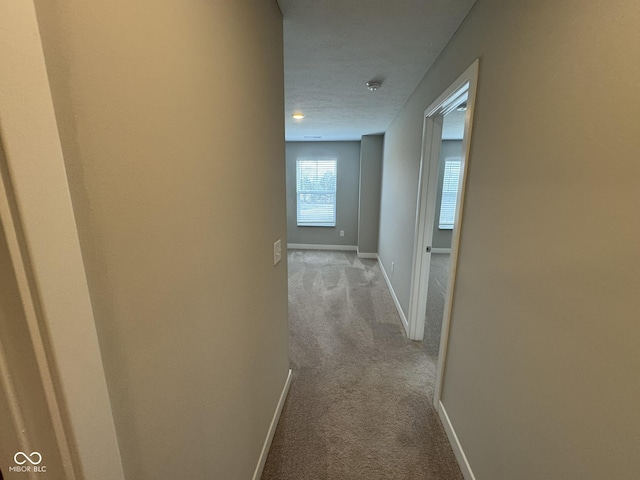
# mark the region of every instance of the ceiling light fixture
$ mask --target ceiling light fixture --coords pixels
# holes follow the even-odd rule
[[[366,86],[369,91],[374,92],[381,88],[382,84],[380,81],[371,81],[366,83]]]
[[[304,114],[297,112],[292,115],[292,119],[293,118],[297,120],[300,120],[304,118],[305,116]]]

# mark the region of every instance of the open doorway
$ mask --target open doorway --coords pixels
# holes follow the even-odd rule
[[[462,149],[467,103],[463,102],[444,116],[440,149],[435,210],[431,248],[429,275],[427,285],[427,297],[423,343],[430,359],[436,364],[439,353],[447,287],[449,282],[452,238],[456,220],[455,215],[460,184]]]
[[[439,406],[445,360],[460,235],[460,220],[462,215],[469,149],[479,63],[477,59],[459,78],[451,84],[425,112],[423,131],[423,144],[419,183],[409,315],[409,339],[424,340],[427,351],[436,363],[436,382],[433,401],[435,406]]]

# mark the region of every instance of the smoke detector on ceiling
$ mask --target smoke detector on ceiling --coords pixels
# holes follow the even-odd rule
[[[380,81],[371,81],[366,83],[366,86],[369,91],[374,92],[381,88],[382,84]]]

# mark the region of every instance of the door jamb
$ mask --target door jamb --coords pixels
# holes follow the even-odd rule
[[[4,152],[2,180],[5,188],[0,191],[2,220],[16,274],[21,287],[21,298],[29,322],[31,341],[36,352],[40,352],[39,368],[54,422],[67,477],[124,480],[124,475],[106,382],[65,168],[34,3],[22,0],[8,0],[0,4],[0,42],[3,46],[3,53],[0,57],[0,71],[6,72],[0,90],[0,135]]]
[[[416,214],[416,224],[409,311],[409,338],[422,341],[426,311],[426,293],[428,281],[428,264],[425,268],[426,262],[430,260],[430,255],[426,251],[426,247],[431,245],[435,215],[436,189],[443,116],[460,103],[460,99],[466,89],[467,101],[461,159],[461,176],[456,207],[456,222],[452,235],[451,255],[449,277],[446,292],[443,320],[433,402],[435,406],[439,407],[443,384],[457,266],[462,216],[469,158],[473,116],[476,96],[479,65],[479,59],[477,59],[424,111],[423,142],[418,189],[418,204]]]

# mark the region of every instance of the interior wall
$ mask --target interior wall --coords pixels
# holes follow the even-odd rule
[[[443,140],[441,144],[439,168],[438,185],[436,200],[435,219],[433,233],[432,246],[435,248],[451,248],[452,234],[452,230],[440,229],[438,223],[440,216],[441,204],[443,189],[445,160],[450,157],[460,157],[462,153],[462,141],[458,140]]]
[[[634,105],[640,104],[637,80],[640,76],[640,63],[631,61],[630,53],[638,42],[640,11],[635,1],[504,2],[496,0],[480,0],[386,132],[382,192],[380,258],[389,273],[391,260],[396,267],[390,281],[406,309],[414,233],[416,197],[424,110],[477,58],[481,59],[456,281],[442,401],[477,479],[633,479],[638,473],[640,376],[634,373],[640,362],[640,325],[637,313],[640,309],[640,224],[637,220],[640,138]]]
[[[358,220],[358,238],[357,245],[359,253],[377,253],[378,247],[380,195],[384,135],[363,135],[361,139]]]
[[[288,242],[292,244],[333,245],[356,246],[358,239],[358,209],[359,187],[360,153],[360,141],[341,141],[339,142],[286,142],[286,173],[287,195],[287,230]],[[296,192],[296,159],[337,159],[336,227],[297,227]],[[344,237],[340,236],[340,230],[344,230]]]
[[[288,372],[286,261],[273,267],[272,244],[279,238],[286,244],[282,31],[282,20],[275,1],[243,0],[232,2],[118,0],[100,3],[71,0],[35,0],[68,177],[125,472],[130,479],[187,478],[248,479],[253,473]]]

